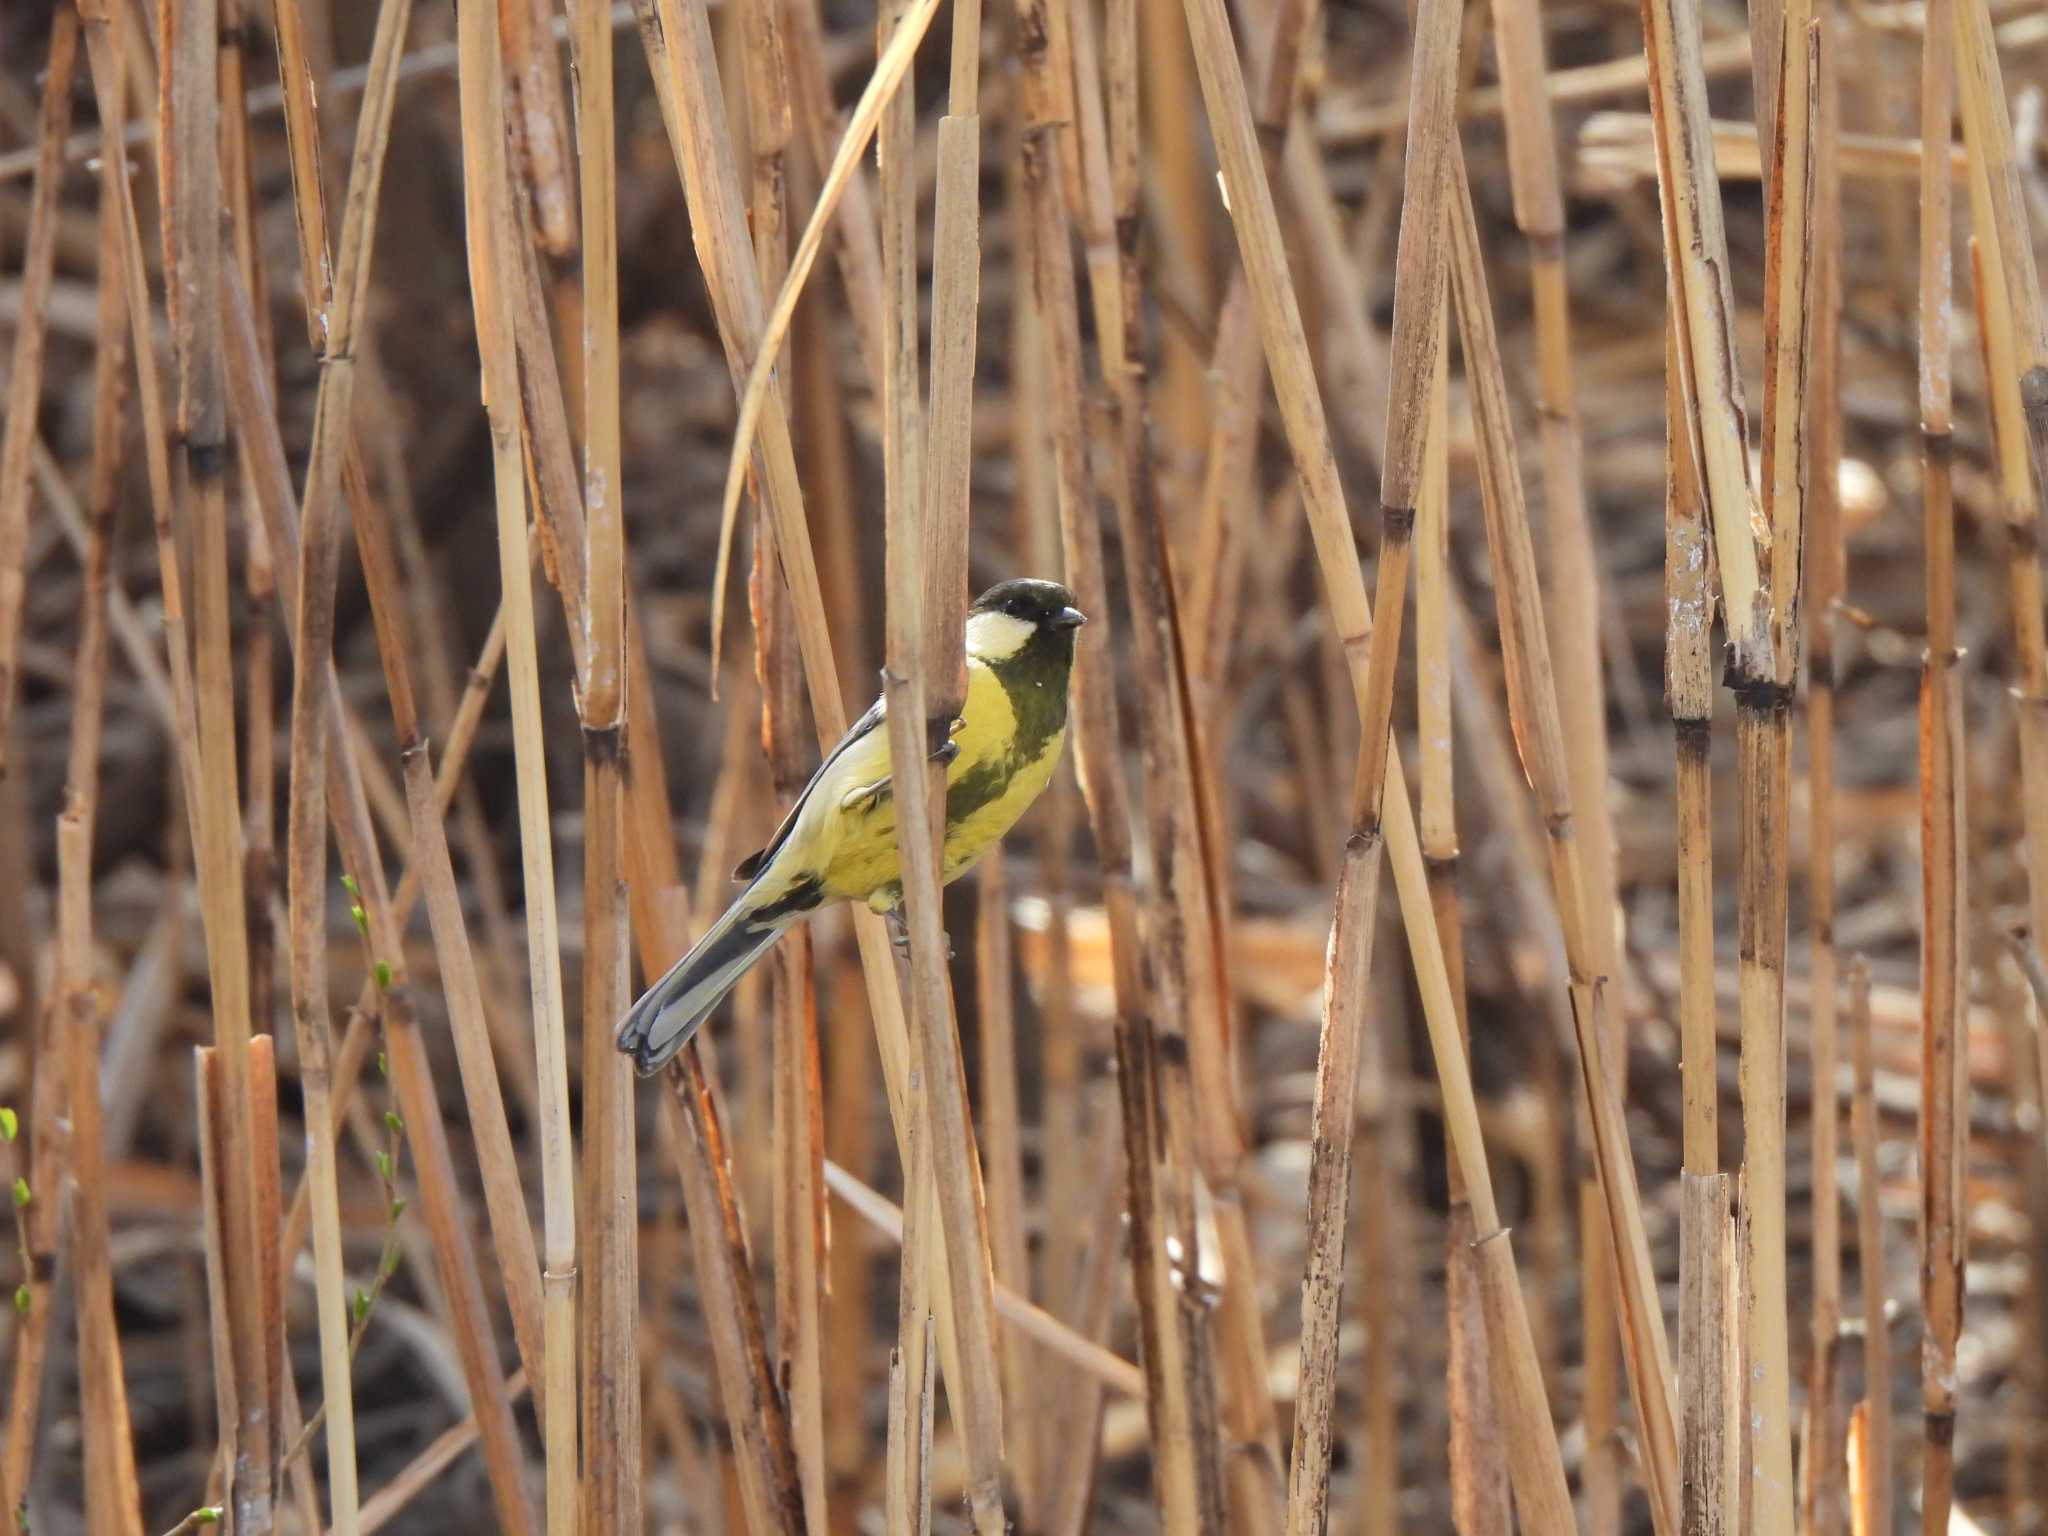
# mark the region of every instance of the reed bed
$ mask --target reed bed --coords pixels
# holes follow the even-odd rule
[[[2013,1],[1560,4],[891,0],[460,0],[65,0],[0,12],[0,1153],[15,1207],[0,1330],[0,1533],[739,1533],[1505,1533],[2035,1531],[2047,1516],[2048,1161],[2040,1032],[2048,985],[2048,650],[2039,543],[2048,482],[2048,145],[2039,6]],[[839,909],[792,933],[657,1081],[640,1082],[611,1039],[626,1004],[703,929],[849,719],[879,692],[897,760],[906,941]],[[940,887],[941,747],[967,693],[959,633],[972,594],[1013,574],[1063,579],[1087,615],[1055,784],[974,878]]]

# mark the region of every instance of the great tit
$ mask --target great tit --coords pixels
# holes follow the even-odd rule
[[[733,874],[747,886],[690,951],[636,1001],[618,1029],[617,1044],[645,1075],[658,1070],[684,1046],[725,996],[788,928],[831,901],[856,900],[885,915],[899,912],[902,890],[884,703],[878,698],[826,757],[765,847],[741,862]],[[964,707],[937,755],[946,763],[946,820],[942,877],[949,882],[972,866],[1009,829],[1046,788],[1063,747],[1076,631],[1085,621],[1065,586],[1028,577],[1004,582],[983,593],[969,608],[965,638],[968,685]]]

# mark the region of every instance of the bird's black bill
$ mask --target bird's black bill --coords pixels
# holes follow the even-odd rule
[[[1088,623],[1086,616],[1077,609],[1070,606],[1061,609],[1051,620],[1053,627],[1060,629],[1072,629]]]

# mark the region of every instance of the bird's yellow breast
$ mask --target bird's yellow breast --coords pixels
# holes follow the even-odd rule
[[[947,769],[947,816],[943,876],[948,882],[968,868],[1014,825],[1049,782],[1063,744],[1064,728],[1038,744],[1019,741],[1018,713],[1001,681],[987,666],[969,663],[967,698],[953,740],[960,750]],[[844,772],[836,772],[818,837],[826,897],[861,901],[883,912],[895,908],[901,898],[894,795],[861,798],[860,789],[891,775],[886,725],[848,754]]]

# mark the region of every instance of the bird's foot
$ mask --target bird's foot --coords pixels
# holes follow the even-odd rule
[[[897,955],[907,963],[910,955],[910,937],[906,918],[900,906],[885,914],[885,920],[892,947]],[[940,936],[947,962],[951,962],[957,957],[949,936],[942,929]]]

